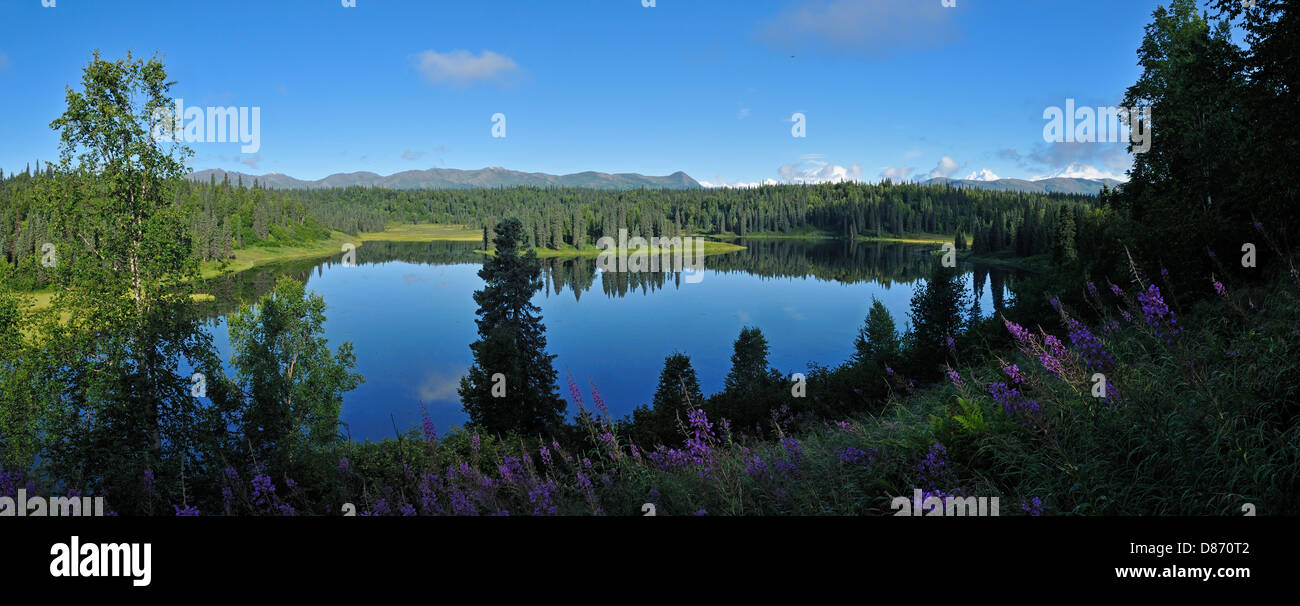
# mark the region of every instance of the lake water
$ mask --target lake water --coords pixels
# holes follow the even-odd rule
[[[705,258],[703,279],[692,284],[679,274],[601,273],[593,260],[542,260],[545,289],[533,298],[540,307],[562,394],[568,400],[567,373],[571,373],[582,387],[585,402],[590,406],[590,382],[596,383],[612,414],[621,417],[651,400],[665,356],[678,351],[690,356],[706,395],[720,390],[729,367],[733,343],[743,326],[758,326],[769,342],[771,364],[783,373],[806,372],[811,362],[834,367],[848,358],[874,295],[890,309],[902,331],[913,288],[923,284],[933,247],[832,241],[742,240],[744,251]],[[224,360],[232,356],[224,316],[233,310],[232,300],[251,301],[269,291],[280,274],[296,277],[326,300],[326,333],[332,347],[351,340],[365,384],[346,395],[342,417],[353,440],[377,440],[418,425],[422,401],[440,430],[466,422],[455,390],[472,360],[469,344],[476,340],[474,291],[482,287],[477,243],[368,243],[356,250],[356,266],[343,266],[340,257],[263,267],[210,282],[209,288],[223,304],[214,304],[212,332]],[[962,264],[967,289],[979,284],[981,306],[987,315],[1002,307],[1015,275],[995,268]]]

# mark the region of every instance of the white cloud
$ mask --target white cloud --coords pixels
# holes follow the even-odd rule
[[[698,181],[702,187],[709,188],[735,188],[740,189],[753,188],[770,185],[779,185],[780,182],[772,178],[765,179],[760,182],[732,182],[726,181],[720,173],[714,176],[715,181]]]
[[[959,37],[954,24],[955,11],[942,7],[940,2],[928,0],[802,0],[760,27],[758,38],[787,52],[795,52],[807,47],[825,47],[836,53],[869,56],[886,56],[913,49],[943,45]]]
[[[859,162],[846,167],[816,159],[811,156],[806,156],[802,163],[794,163],[781,166],[778,170],[780,178],[787,183],[811,184],[824,183],[835,183],[862,180],[862,167]]]
[[[418,160],[424,156],[426,152],[420,151],[416,151],[407,149],[402,152],[401,158],[404,160],[411,161]]]
[[[906,181],[915,170],[915,167],[883,167],[879,174],[881,179],[888,179],[895,182],[899,182]]]
[[[1038,180],[1050,178],[1075,178],[1099,180],[1102,179],[1112,179],[1120,181],[1128,181],[1128,176],[1104,171],[1090,165],[1079,163],[1073,163],[1062,169],[1047,175],[1031,177],[1031,180]]]
[[[455,50],[445,53],[426,50],[416,55],[418,69],[426,79],[435,84],[450,84],[454,86],[463,87],[483,82],[495,82],[502,85],[507,84],[510,77],[519,72],[519,67],[513,59],[486,49],[477,55],[465,50]]]
[[[964,178],[965,180],[984,181],[995,181],[1000,179],[1000,177],[987,168],[985,168],[971,173]]]
[[[427,372],[418,388],[419,397],[421,401],[430,402],[443,402],[452,403],[458,400],[457,391],[460,381],[461,374],[444,373],[435,369]]]
[[[741,107],[738,113],[737,118],[742,120],[748,117],[751,113],[751,109],[746,107]]]
[[[249,156],[244,157],[239,160],[240,163],[255,169],[257,168],[261,161],[260,153]]]
[[[959,166],[951,157],[943,156],[933,170],[929,174],[929,178],[945,177],[950,177],[955,174]]]

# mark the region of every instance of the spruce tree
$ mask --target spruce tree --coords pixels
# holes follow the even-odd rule
[[[938,375],[938,367],[948,355],[947,339],[956,337],[963,327],[963,313],[969,306],[960,275],[956,269],[945,267],[936,262],[925,286],[915,290],[910,303],[910,320],[912,324],[911,345],[911,357],[915,365],[914,372],[923,377]]]
[[[897,353],[899,345],[895,321],[891,314],[880,301],[873,296],[872,303],[868,316],[855,341],[854,361],[860,365],[876,361],[888,363]]]
[[[520,256],[519,245],[524,236],[524,228],[519,219],[511,217],[500,221],[495,228],[495,256],[488,258],[478,274],[485,282],[484,289],[474,292],[479,340],[470,345],[474,361],[467,376],[462,378],[459,392],[464,408],[472,423],[485,431],[497,433],[516,432],[527,435],[552,433],[562,424],[565,405],[556,388],[557,373],[552,364],[555,356],[546,354],[546,338],[539,307],[530,302],[532,297],[542,287],[540,266],[534,250]]]

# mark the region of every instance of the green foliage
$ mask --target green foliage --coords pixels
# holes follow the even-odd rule
[[[333,447],[342,439],[339,419],[344,393],[356,388],[365,379],[351,371],[356,365],[351,343],[342,343],[336,352],[331,352],[324,334],[325,302],[319,295],[306,293],[302,283],[282,276],[271,294],[263,298],[256,307],[245,306],[229,318],[230,341],[234,353],[231,362],[239,375],[237,385],[243,400],[238,417],[241,432],[251,450],[250,455],[277,471],[287,470],[296,452]]]

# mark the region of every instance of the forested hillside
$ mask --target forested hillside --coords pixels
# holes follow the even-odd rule
[[[1021,256],[1055,252],[1068,256],[1095,233],[1097,197],[1075,195],[1014,193],[910,184],[861,184],[786,185],[747,189],[605,191],[589,189],[530,188],[416,191],[360,188],[308,190],[275,190],[239,180],[216,182],[214,177],[207,183],[181,182],[176,185],[173,204],[187,222],[195,256],[200,262],[230,259],[234,250],[251,246],[284,246],[328,238],[331,229],[351,234],[382,231],[390,223],[462,224],[480,230],[509,215],[521,218],[526,246],[554,248],[570,245],[580,248],[626,227],[632,235],[671,237],[684,234],[799,234],[849,238],[920,233],[961,234],[977,254],[1010,250]],[[24,266],[33,286],[42,280],[33,262],[52,233],[51,210],[43,204],[72,178],[39,166],[0,178],[0,258],[7,264]]]

